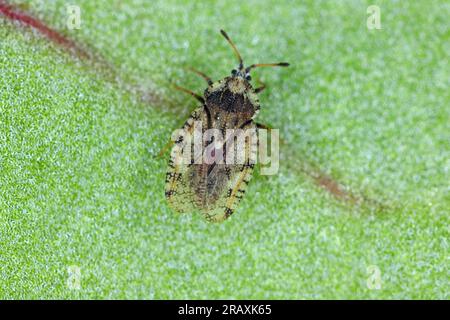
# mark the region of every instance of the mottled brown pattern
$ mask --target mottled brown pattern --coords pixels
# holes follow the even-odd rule
[[[183,87],[176,87],[189,94],[202,103],[202,107],[195,110],[186,123],[180,136],[175,138],[166,179],[166,196],[171,207],[179,212],[200,211],[208,221],[215,222],[223,221],[233,214],[244,195],[247,186],[251,179],[254,166],[250,159],[252,147],[258,144],[256,131],[257,127],[253,120],[260,108],[259,102],[255,90],[250,83],[251,78],[249,74],[250,69],[260,66],[287,66],[287,63],[253,65],[245,68],[241,57],[235,46],[225,32],[221,30],[222,34],[231,45],[239,61],[238,69],[232,71],[232,75],[213,83],[208,76],[197,70],[192,70],[207,81],[208,87],[204,92],[204,98]],[[239,164],[221,163],[211,163],[204,161],[188,163],[180,163],[179,161],[189,145],[187,143],[193,139],[195,129],[194,120],[201,122],[202,126],[202,133],[209,129],[218,129],[225,140],[225,133],[227,129],[237,129],[248,130],[253,133],[243,140],[243,145],[236,144],[234,137],[220,143],[212,137],[202,142],[202,153],[211,149],[212,159],[221,154],[225,160],[228,151],[232,150],[243,155],[244,163]],[[259,87],[258,92],[263,90]]]

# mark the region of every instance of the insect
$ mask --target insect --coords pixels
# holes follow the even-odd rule
[[[245,67],[240,54],[235,45],[225,31],[219,30],[231,46],[239,62],[238,68],[231,71],[231,75],[214,83],[210,77],[199,71],[192,69],[190,70],[205,79],[208,84],[203,96],[181,87],[176,88],[189,94],[196,98],[202,104],[190,116],[181,129],[172,136],[173,145],[166,178],[165,195],[170,206],[177,212],[189,212],[200,211],[209,222],[221,222],[231,216],[244,196],[247,185],[251,179],[255,163],[250,159],[254,145],[258,143],[257,129],[267,127],[258,124],[253,120],[260,108],[260,104],[257,94],[264,90],[265,85],[256,88],[252,88],[250,71],[256,67],[276,66],[285,67],[290,65],[286,62],[263,64],[255,64]],[[233,136],[229,137],[227,133],[233,130],[246,133],[251,132],[239,145]],[[232,153],[241,155],[241,162],[229,162],[222,160]],[[192,141],[196,142],[196,135],[204,137],[200,140],[200,152],[196,154],[196,148],[192,148]],[[228,137],[228,139],[218,139],[218,135]],[[211,131],[219,134],[207,135]],[[182,161],[188,155],[189,161]]]

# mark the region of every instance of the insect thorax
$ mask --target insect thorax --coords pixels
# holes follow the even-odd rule
[[[258,98],[250,83],[241,77],[227,77],[210,85],[205,91],[205,101],[211,112],[213,117],[217,114],[219,114],[224,111],[228,113],[236,114],[239,119],[244,122],[253,118],[258,111],[260,107]]]

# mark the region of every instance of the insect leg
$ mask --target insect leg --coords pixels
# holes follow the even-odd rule
[[[261,92],[266,88],[266,84],[259,79],[256,79],[257,84],[258,82],[259,87],[255,88],[255,90],[254,90],[256,94],[260,93]]]
[[[257,128],[260,129],[264,129],[269,130],[269,131],[273,129],[273,128],[267,125],[262,124],[260,123],[256,123]]]
[[[185,68],[188,70],[194,73],[195,73],[200,76],[207,81],[208,85],[211,85],[213,83],[212,79],[202,72],[193,68],[189,67],[190,68]]]
[[[269,131],[269,132],[274,129],[270,126],[259,123],[255,123],[258,130],[259,129],[264,129]],[[287,141],[282,138],[280,138],[281,145],[287,145]]]
[[[263,91],[266,87],[267,86],[263,85],[255,89],[255,93],[257,93],[257,94]]]
[[[199,95],[188,89],[175,85],[174,84],[174,88],[180,91],[186,92],[187,93],[194,97],[203,104],[205,103],[205,102],[202,96]]]
[[[174,140],[173,142],[172,140],[168,142],[161,150],[158,154],[157,157],[161,158],[169,149],[170,148],[173,146],[174,142]]]

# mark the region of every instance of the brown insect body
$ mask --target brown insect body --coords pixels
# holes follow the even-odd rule
[[[235,75],[237,76],[228,77],[218,82],[213,84],[205,90],[205,97],[206,107],[211,111],[216,113],[214,116],[212,113],[212,118],[215,119],[220,118],[217,122],[235,128],[236,128],[255,117],[260,107],[258,98],[251,85],[245,78]],[[222,118],[220,113],[223,113],[224,118]]]
[[[249,159],[250,149],[250,144],[257,142],[257,126],[253,120],[260,108],[257,92],[252,86],[250,82],[249,70],[254,67],[263,65],[253,65],[244,69],[242,60],[234,45],[228,37],[225,32],[221,31],[225,38],[229,41],[236,53],[240,62],[238,70],[233,70],[232,75],[213,83],[209,78],[198,72],[207,79],[209,85],[204,93],[204,97],[200,97],[186,90],[202,102],[202,106],[194,111],[184,125],[180,134],[176,137],[166,178],[166,196],[171,207],[179,212],[201,211],[208,221],[219,222],[225,220],[233,213],[245,193],[245,189],[251,178],[254,165]],[[214,146],[214,139],[204,140],[202,145],[203,149],[211,148],[214,155],[220,153],[225,160],[229,148],[236,148],[235,151],[245,153],[245,161],[240,164],[233,164],[216,162],[210,163],[201,162],[181,163],[177,160],[181,158],[187,145],[195,134],[195,122],[201,122],[201,135],[210,129],[218,129],[225,138],[227,129],[237,129],[246,130],[253,133],[242,145],[234,145],[232,141],[226,141],[218,146]],[[286,62],[275,65],[286,66]]]

